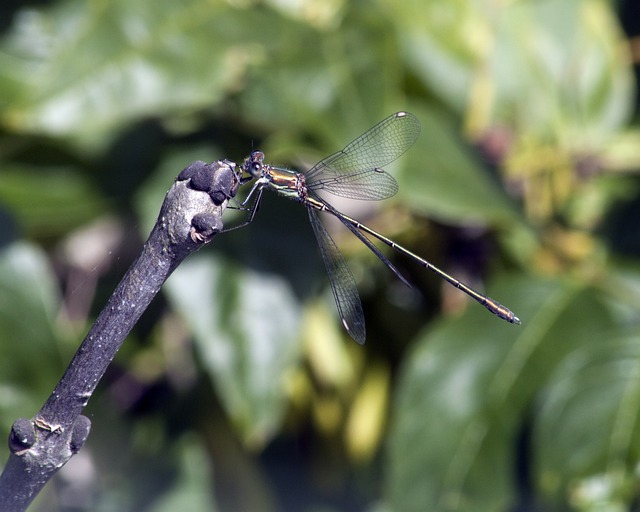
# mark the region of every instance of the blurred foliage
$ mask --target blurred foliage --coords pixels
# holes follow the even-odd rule
[[[0,58],[0,415],[4,433],[18,416],[31,417],[48,396],[94,317],[135,256],[175,175],[193,160],[241,159],[258,145],[270,161],[304,168],[338,149],[394,110],[411,110],[424,124],[418,143],[391,168],[401,187],[396,197],[382,204],[335,201],[336,205],[509,306],[524,322],[518,327],[504,323],[425,270],[388,254],[415,286],[406,290],[359,242],[328,223],[359,281],[369,335],[365,347],[356,346],[340,328],[304,207],[269,195],[253,225],[221,236],[179,268],[129,338],[87,408],[94,425],[89,443],[44,490],[35,510],[368,510],[373,511],[636,510],[640,501],[640,337],[640,144],[634,64],[640,60],[640,45],[623,34],[615,8],[637,21],[632,7],[600,0],[454,0],[150,1],[58,0],[3,4]],[[241,222],[243,212],[227,210],[225,225]]]

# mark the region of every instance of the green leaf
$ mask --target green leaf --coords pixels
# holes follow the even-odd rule
[[[602,145],[602,138],[611,134],[627,121],[634,95],[633,77],[628,56],[621,50],[623,34],[607,2],[575,0],[548,0],[537,2],[511,2],[495,4],[492,0],[440,2],[412,1],[413,8],[390,9],[394,20],[402,29],[401,35],[410,67],[425,83],[458,112],[463,112],[471,105],[469,114],[475,123],[499,125],[514,124],[522,131],[546,135],[553,133],[568,143],[579,144],[586,149],[594,149],[590,144]]]
[[[516,211],[496,178],[489,175],[487,169],[480,165],[476,156],[469,150],[465,150],[465,146],[457,134],[451,118],[434,109],[417,112],[422,124],[422,131],[416,144],[399,163],[403,165],[398,176],[400,187],[398,198],[407,202],[411,209],[417,212],[434,216],[444,220],[460,222],[507,223],[517,218]]]
[[[527,412],[537,393],[544,388],[554,370],[567,356],[580,347],[601,342],[602,334],[611,324],[608,312],[595,292],[557,283],[545,283],[538,280],[519,279],[491,290],[491,295],[507,303],[523,321],[522,327],[500,322],[478,307],[471,307],[465,317],[443,323],[436,329],[420,338],[405,363],[396,396],[397,400],[388,448],[390,470],[386,495],[394,510],[471,511],[502,510],[513,504],[515,485],[513,472],[517,436],[528,419]]]
[[[165,495],[161,497],[156,505],[152,508],[153,512],[172,512],[178,510],[204,510],[215,512],[219,509],[214,502],[212,490],[212,478],[210,466],[210,461],[206,456],[206,447],[194,440],[188,439],[182,439],[176,446],[179,459],[179,467],[177,471],[177,479]]]
[[[14,215],[20,225],[28,235],[52,238],[79,226],[93,219],[105,210],[105,201],[83,176],[69,167],[59,167],[33,166],[13,164],[4,166],[0,183],[0,199]]]
[[[31,245],[24,243],[16,243],[0,249],[0,369],[2,392],[0,396],[0,410],[4,429],[19,417],[30,417],[38,410],[43,398],[51,392],[52,386],[60,377],[65,360],[61,344],[56,331],[55,318],[60,301],[52,271],[43,252]]]
[[[45,133],[98,141],[98,136],[108,134],[141,117],[177,114],[182,120],[189,111],[210,105],[221,99],[225,91],[232,86],[252,58],[252,52],[241,45],[230,45],[228,38],[240,41],[243,11],[232,9],[223,3],[194,0],[177,3],[169,1],[143,0],[134,3],[121,0],[106,2],[66,0],[42,10],[26,9],[16,16],[16,22],[3,47],[6,65],[0,75],[0,89],[11,95],[4,102],[3,122],[14,130]]]
[[[300,350],[299,329],[300,309],[292,292],[281,278],[244,270],[209,255],[198,254],[184,263],[167,282],[166,288],[170,298],[192,331],[205,368],[215,385],[219,395],[237,429],[249,443],[260,445],[269,440],[279,427],[285,407],[283,388],[287,374],[297,363]]]
[[[622,507],[632,499],[637,478],[635,465],[628,462],[637,460],[640,453],[640,433],[637,428],[640,418],[640,337],[633,334],[623,335],[603,333],[598,344],[587,345],[572,353],[558,368],[541,400],[540,421],[536,423],[535,441],[536,451],[539,455],[536,472],[542,493],[561,503],[571,500],[585,509],[594,510],[598,502],[617,503]]]

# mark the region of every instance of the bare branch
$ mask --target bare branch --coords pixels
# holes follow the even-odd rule
[[[11,453],[0,479],[0,510],[6,512],[23,511],[54,474],[82,447],[90,432],[90,420],[81,414],[97,385],[128,334],[169,276],[186,257],[207,243],[222,230],[222,215],[230,198],[234,197],[241,180],[233,163],[224,160],[211,163],[194,162],[182,171],[166,196],[158,218],[140,256],[132,265],[114,292],[79,348],[63,376],[42,408],[31,420],[20,418],[13,425],[9,441]]]

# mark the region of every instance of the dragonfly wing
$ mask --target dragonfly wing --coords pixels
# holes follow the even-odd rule
[[[326,229],[323,225],[314,209],[308,208],[309,216],[320,250],[321,255],[326,268],[339,315],[346,330],[353,339],[360,344],[364,344],[366,337],[364,315],[355,280],[342,255]]]
[[[394,161],[412,146],[420,133],[420,123],[416,117],[406,112],[399,112],[386,118],[350,143],[344,149],[325,158],[316,164],[306,175],[307,186],[313,190],[326,190],[336,195],[357,199],[383,199],[394,195],[398,188],[394,178],[381,168]]]
[[[367,200],[382,200],[391,197],[397,193],[398,189],[398,185],[395,179],[388,173],[382,169],[377,168],[375,169],[367,169],[349,174],[338,174],[330,178],[324,177],[323,179],[311,181],[307,180],[307,187],[314,191],[325,190],[335,195],[352,199]]]

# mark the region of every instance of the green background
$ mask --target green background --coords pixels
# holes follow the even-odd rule
[[[185,0],[59,0],[50,2],[7,2],[2,8],[0,66],[0,424],[6,436],[15,418],[33,416],[52,390],[97,313],[141,247],[173,178],[193,160],[241,160],[258,146],[272,163],[305,170],[391,113],[406,109],[421,119],[422,132],[415,146],[389,168],[401,187],[395,198],[380,203],[336,200],[331,203],[511,308],[523,320],[520,327],[501,321],[426,270],[384,250],[414,286],[406,288],[351,234],[327,222],[357,279],[367,322],[367,344],[359,347],[342,331],[303,206],[268,193],[254,224],[219,237],[177,269],[130,336],[87,407],[93,430],[86,445],[45,488],[32,510],[161,511],[168,510],[269,511],[617,511],[638,510],[640,446],[640,140],[634,67],[640,60],[640,43],[622,30],[621,20],[639,20],[632,3],[597,0],[358,0]],[[228,210],[223,218],[227,228],[242,221],[242,212]]]

